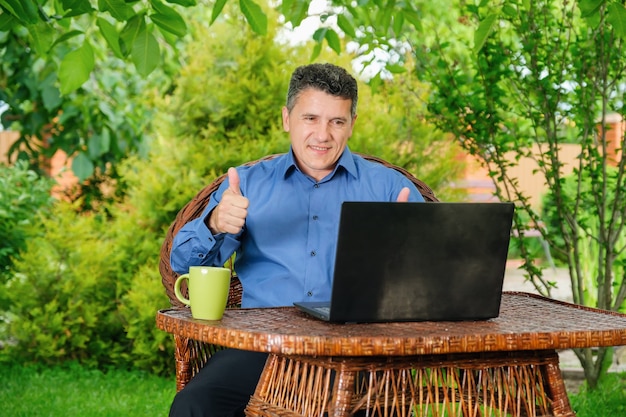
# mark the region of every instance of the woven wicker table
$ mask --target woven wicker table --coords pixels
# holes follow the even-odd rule
[[[247,309],[227,310],[221,321],[192,320],[187,309],[161,310],[157,316],[157,327],[170,333],[228,347],[270,353],[268,360],[256,390],[245,412],[250,416],[348,416],[362,409],[369,415],[392,416],[548,416],[573,417],[559,366],[557,349],[626,345],[626,315],[569,304],[526,293],[504,293],[499,318],[478,322],[420,322],[349,324],[330,324],[313,319],[293,308]]]

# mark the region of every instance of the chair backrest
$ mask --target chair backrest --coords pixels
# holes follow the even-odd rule
[[[167,232],[166,237],[161,247],[159,268],[163,284],[172,306],[181,307],[184,305],[176,298],[174,291],[174,285],[177,278],[178,274],[172,270],[170,263],[170,254],[172,246],[173,238],[183,225],[192,220],[200,216],[209,201],[211,194],[216,191],[228,174],[223,174],[204,188],[189,202],[180,210]],[[376,162],[396,170],[401,173],[414,183],[427,202],[435,202],[439,201],[430,187],[403,168],[393,165],[382,159],[364,154],[356,153],[368,160]],[[231,264],[231,286],[227,307],[233,307],[238,306],[241,300],[241,295],[242,291],[240,282],[235,275]],[[272,159],[280,155],[270,155],[260,159],[246,163],[247,166],[253,165],[261,161]],[[186,292],[185,287],[182,292]]]

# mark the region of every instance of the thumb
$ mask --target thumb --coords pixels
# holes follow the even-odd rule
[[[240,195],[241,195],[240,186],[240,181],[237,170],[232,167],[228,169],[229,190],[234,193]]]
[[[408,202],[409,197],[410,193],[410,189],[407,187],[403,187],[397,197],[397,202]]]

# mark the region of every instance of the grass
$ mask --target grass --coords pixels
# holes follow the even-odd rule
[[[117,416],[149,417],[166,416],[175,390],[175,383],[173,379],[163,378],[137,371],[112,370],[107,372],[86,369],[76,365],[63,367],[41,368],[0,365],[0,404],[2,404],[2,415],[17,417],[70,417],[74,416],[99,417]],[[570,400],[577,417],[622,416],[626,415],[626,373],[617,374],[611,373],[604,377],[597,390],[589,391],[583,386],[578,393],[570,395]]]
[[[570,401],[577,417],[619,416],[626,416],[626,373],[609,373],[603,377],[599,384],[597,389],[593,391],[588,391],[584,384],[577,394],[570,395]]]
[[[16,417],[109,417],[118,416],[148,417],[167,416],[175,390],[175,383],[173,379],[161,378],[144,372],[113,370],[105,372],[86,369],[77,365],[47,368],[24,367],[0,365],[0,403],[2,407],[1,415]]]

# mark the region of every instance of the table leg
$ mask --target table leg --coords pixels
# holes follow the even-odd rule
[[[335,378],[333,392],[333,399],[330,405],[328,416],[331,417],[348,417],[351,413],[352,409],[351,405],[355,390],[355,381],[356,373],[355,371],[346,369],[345,364],[337,370]]]
[[[549,351],[545,356],[549,358],[549,362],[542,368],[547,382],[547,388],[549,392],[549,395],[552,400],[552,409],[555,416],[571,417],[575,417],[575,414],[572,409],[570,404],[565,385],[559,365],[559,357],[556,351]]]

